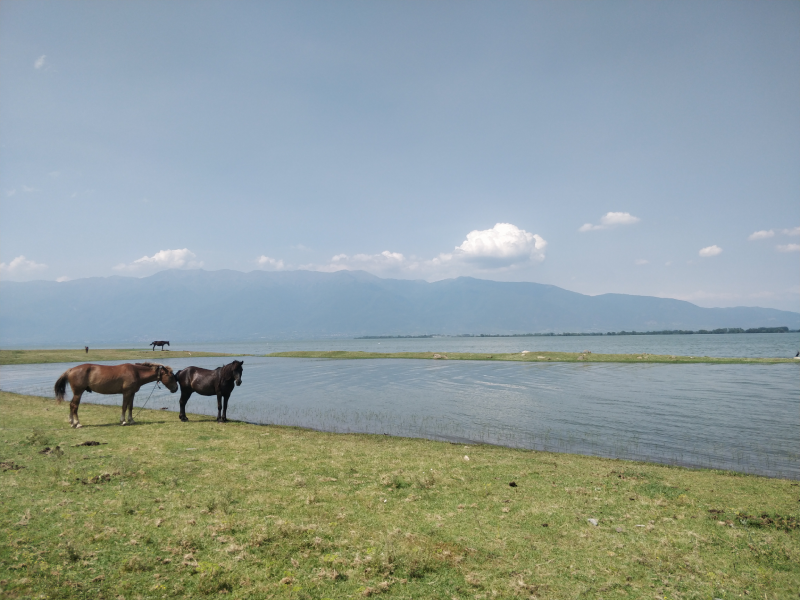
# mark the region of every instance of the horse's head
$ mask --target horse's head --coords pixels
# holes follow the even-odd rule
[[[169,389],[171,393],[175,393],[178,389],[179,385],[176,377],[171,367],[162,365],[158,372],[158,379]]]
[[[234,360],[232,364],[233,364],[233,369],[236,386],[240,386],[242,382],[243,364],[243,361],[238,361]]]

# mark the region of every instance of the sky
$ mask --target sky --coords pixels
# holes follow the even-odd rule
[[[800,312],[800,3],[791,1],[558,2],[396,1],[371,2],[121,1],[116,2],[5,0],[0,4],[0,280],[64,280],[113,275],[142,277],[167,268],[314,270],[362,269],[382,277],[435,280],[465,275],[503,281],[534,281],[592,295],[611,292],[681,298],[703,306],[765,306]]]

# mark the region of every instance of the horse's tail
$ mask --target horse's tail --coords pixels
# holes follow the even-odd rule
[[[68,381],[68,376],[69,370],[67,370],[59,377],[55,384],[54,388],[55,396],[57,403],[63,402],[66,390],[66,386]]]

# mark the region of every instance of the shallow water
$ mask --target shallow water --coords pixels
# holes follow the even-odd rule
[[[462,338],[454,337],[366,340],[342,339],[334,340],[239,342],[204,344],[175,344],[171,349],[204,350],[231,353],[258,354],[303,350],[319,351],[340,350],[374,352],[462,352],[485,353],[516,353],[526,350],[534,351],[579,352],[590,349],[593,353],[638,354],[642,353],[689,356],[730,357],[793,357],[800,349],[800,332],[780,334],[733,334],[673,335],[529,337],[505,338]]]
[[[800,408],[799,365],[736,365],[580,364],[566,363],[534,364],[474,361],[368,360],[249,358],[245,359],[243,385],[234,390],[228,410],[229,418],[264,424],[294,425],[336,432],[365,432],[466,442],[483,442],[510,446],[715,468],[800,479]],[[50,397],[55,380],[70,364],[0,366],[0,389]],[[178,396],[161,389],[154,392],[146,407],[178,411]],[[176,369],[193,364],[213,369],[227,358],[167,359],[162,360]],[[190,412],[216,415],[216,399],[194,395],[187,406]],[[84,394],[84,401],[121,405],[121,397]],[[136,396],[135,409],[141,407],[153,387],[151,383]]]
[[[225,353],[261,355],[277,352],[306,350],[313,351],[340,350],[374,352],[460,352],[483,353],[516,353],[526,350],[535,351],[578,352],[589,350],[595,353],[618,353],[623,354],[642,353],[689,356],[730,357],[793,357],[800,349],[800,331],[780,334],[733,334],[601,336],[544,336],[511,338],[447,337],[368,340],[344,338],[297,341],[235,341],[185,344],[173,339],[169,350],[208,351]],[[150,350],[148,346],[121,342],[110,346],[93,346],[93,348],[138,348]],[[0,339],[0,347],[6,347]],[[52,348],[64,348],[62,344]]]

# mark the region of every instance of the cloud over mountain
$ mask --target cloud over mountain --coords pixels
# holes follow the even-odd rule
[[[431,259],[406,256],[402,253],[386,250],[376,254],[359,253],[354,255],[337,254],[325,265],[304,265],[300,268],[329,272],[348,270],[364,270],[376,274],[410,275],[431,280],[470,274],[512,269],[536,264],[544,260],[547,243],[540,235],[529,232],[509,223],[497,223],[494,227],[484,230],[474,230],[468,233],[465,240],[451,252],[444,252]]]
[[[202,261],[195,261],[196,255],[187,248],[182,249],[168,250],[162,250],[156,253],[152,256],[145,256],[132,262],[127,264],[123,263],[114,267],[115,270],[127,271],[148,270],[156,269],[160,270],[164,269],[187,268],[198,268],[203,266]]]
[[[47,269],[47,265],[27,259],[24,255],[20,255],[11,260],[7,265],[5,262],[0,263],[0,271],[6,272],[12,274],[16,273],[40,271],[41,270]]]

